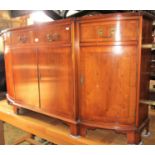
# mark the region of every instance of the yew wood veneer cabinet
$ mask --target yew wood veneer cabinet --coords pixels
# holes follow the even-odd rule
[[[70,125],[71,132],[73,135],[77,135],[77,125],[75,97],[75,74],[74,41],[74,22],[70,19],[66,19],[68,20],[57,21],[46,24],[42,24],[35,26],[29,26],[17,29],[13,29],[8,31],[4,33],[5,47],[5,54],[7,85],[7,99],[13,104],[16,111],[19,110],[16,108],[20,107],[32,110],[43,113],[56,118],[63,120]]]
[[[9,30],[3,33],[5,46],[5,55],[7,86],[7,99],[13,104],[16,109],[20,107],[30,109],[62,120],[70,125],[71,134],[77,135],[80,127],[80,135],[85,137],[87,129],[97,129],[95,128],[111,129],[121,133],[127,134],[128,144],[138,144],[141,140],[141,133],[143,129],[149,130],[148,105],[141,104],[139,100],[147,100],[149,93],[149,72],[150,54],[149,49],[142,49],[142,44],[147,44],[152,42],[152,19],[139,14],[131,13],[123,14],[112,14],[89,16],[73,19],[66,19],[44,24]]]

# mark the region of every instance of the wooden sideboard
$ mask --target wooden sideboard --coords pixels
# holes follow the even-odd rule
[[[152,43],[152,20],[139,14],[131,13],[126,13],[122,14],[114,14],[100,15],[69,19],[60,20],[49,23],[9,30],[3,33],[5,48],[4,52],[5,56],[7,87],[8,93],[7,98],[14,106],[16,111],[21,107],[39,112],[59,119],[64,121],[70,125],[71,134],[85,136],[87,129],[96,129],[96,128],[111,129],[126,134],[129,144],[133,143],[138,144],[141,140],[141,131],[146,128],[147,133],[149,129],[148,106],[141,104],[139,100],[147,100],[149,96],[149,72],[150,54],[149,49],[142,49],[142,44]]]
[[[16,112],[19,106],[20,107],[31,109],[57,118],[63,120],[70,125],[71,133],[76,136],[77,130],[75,94],[75,81],[74,83],[75,74],[74,65],[75,67],[74,56],[74,21],[70,20],[66,20],[33,26],[17,29],[13,29],[4,33],[6,71],[7,85],[8,94],[7,95],[8,100],[12,102],[15,107]]]

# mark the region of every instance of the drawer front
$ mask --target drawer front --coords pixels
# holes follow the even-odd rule
[[[130,40],[128,41],[137,40],[138,38],[138,26],[139,24],[138,20],[119,20],[117,21],[107,21],[88,23],[81,23],[80,28],[80,41],[83,42],[93,42],[110,41],[123,41]]]
[[[27,29],[29,30],[20,30],[12,31],[11,35],[11,39],[12,45],[22,45],[29,44],[33,43],[33,37],[34,33],[32,29]]]
[[[61,42],[63,43],[67,43],[71,42],[71,25],[46,25],[39,27],[37,30],[37,38],[34,39],[35,42],[42,43],[57,43]]]

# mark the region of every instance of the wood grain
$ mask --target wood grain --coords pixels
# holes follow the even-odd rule
[[[115,14],[90,16],[73,19],[67,19],[56,21],[49,23],[8,30],[4,35],[6,46],[5,51],[7,76],[8,98],[14,106],[21,107],[45,114],[49,116],[57,118],[64,121],[70,126],[70,130],[72,134],[77,135],[80,127],[81,135],[86,137],[87,129],[94,129],[99,128],[108,129],[112,129],[127,135],[129,143],[138,143],[141,138],[138,134],[145,128],[148,129],[148,106],[139,104],[140,99],[147,100],[148,96],[149,71],[148,66],[150,59],[150,55],[148,51],[142,50],[142,43],[151,43],[152,19],[146,18],[139,14]],[[6,35],[8,32],[12,36]]]

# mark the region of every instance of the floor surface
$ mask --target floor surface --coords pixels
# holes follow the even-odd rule
[[[89,130],[87,136],[88,138],[93,139],[93,138],[96,139],[98,138],[100,141],[103,140],[107,143],[104,144],[124,144],[122,145],[126,144],[126,136],[121,134],[116,133],[113,131],[109,130],[97,129],[94,133],[94,130]],[[10,145],[11,144],[18,139],[23,136],[27,134],[29,134],[25,132],[12,126],[13,125],[5,124],[4,128],[5,134],[5,140],[6,144]],[[148,145],[155,144],[155,110],[153,110],[151,109],[149,113],[150,113],[150,133],[151,133],[149,137],[143,137],[142,140],[144,145]],[[27,143],[25,142],[21,144],[24,144],[26,145],[30,143]]]

